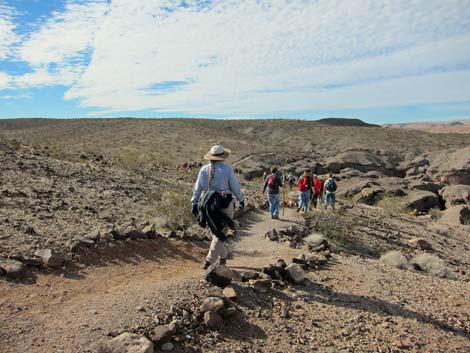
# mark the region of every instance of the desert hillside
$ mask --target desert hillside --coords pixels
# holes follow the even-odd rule
[[[425,131],[369,125],[359,120],[330,118],[319,121],[280,120],[116,119],[22,119],[0,120],[0,352],[111,352],[468,352],[470,348],[470,133],[430,133]],[[202,158],[212,144],[222,144],[233,151],[227,162],[235,169],[246,197],[246,208],[236,212],[237,231],[228,241],[231,255],[226,266],[218,265],[206,272],[201,268],[211,239],[209,232],[196,225],[190,211],[190,199],[198,168],[182,169],[182,163],[204,162]],[[282,193],[283,207],[279,221],[268,216],[266,196],[262,194],[262,174],[272,165],[298,176],[308,169],[325,179],[331,171],[338,182],[337,209],[324,211],[322,205],[304,215],[294,211],[299,193],[286,185]]]
[[[470,133],[470,119],[464,119],[460,120],[449,121],[423,122],[410,123],[396,124],[390,124],[384,125],[387,127],[392,128],[409,129],[428,132],[433,133],[461,133],[466,134]]]

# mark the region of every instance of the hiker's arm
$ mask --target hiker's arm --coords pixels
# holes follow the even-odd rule
[[[262,192],[264,193],[267,187],[268,179],[269,178],[265,178],[263,190]]]
[[[204,189],[204,184],[205,172],[204,174],[202,168],[199,172],[198,177],[194,186],[193,191],[193,195],[191,199],[191,201],[193,204],[198,202],[201,194]]]
[[[240,202],[244,201],[244,196],[242,192],[241,193],[240,185],[234,172],[232,168],[230,168],[229,177],[229,185],[230,189]]]
[[[281,177],[279,177],[279,187],[283,187],[283,178]]]

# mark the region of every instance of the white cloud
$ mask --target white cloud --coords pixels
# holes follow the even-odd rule
[[[440,97],[427,90],[417,92],[419,82],[432,83],[436,70],[452,70],[470,64],[470,35],[467,21],[470,16],[470,1],[398,1],[380,2],[364,0],[352,3],[343,1],[214,1],[212,5],[202,8],[195,2],[186,8],[177,7],[180,1],[114,0],[96,38],[92,60],[81,78],[66,94],[67,99],[79,98],[84,106],[91,106],[117,111],[148,109],[197,113],[265,113],[291,109],[335,108],[360,105],[373,107],[379,102],[396,105],[412,101],[452,101],[456,83],[444,80],[449,87],[439,87]],[[407,82],[409,95],[395,95],[393,103],[389,92],[402,82]],[[175,81],[188,83],[167,91],[163,89],[149,89],[152,85]],[[363,96],[363,87],[381,87],[378,92],[370,92],[374,99],[355,99]],[[340,102],[335,98],[346,90],[350,99]],[[342,90],[343,85],[354,85]],[[390,80],[384,85],[381,80]],[[423,74],[426,78],[415,78]]]
[[[10,76],[7,74],[3,72],[0,72],[0,89],[4,89],[9,88],[10,84]]]
[[[19,88],[58,85],[68,86],[65,99],[77,99],[84,107],[93,107],[108,112],[131,111],[149,109],[168,112],[175,111],[193,114],[230,114],[235,116],[322,109],[363,108],[390,105],[448,102],[470,99],[468,85],[470,65],[470,0],[357,0],[353,2],[341,0],[216,0],[212,1],[190,0],[183,7],[181,0],[114,0],[109,4],[104,0],[68,0],[64,11],[54,13],[28,33],[14,52],[17,58],[30,64],[31,72],[7,79]],[[11,40],[3,46],[12,52]],[[3,47],[0,36],[0,60]],[[0,35],[2,14],[0,9]]]
[[[15,27],[13,20],[13,11],[8,7],[1,4],[0,1],[0,60],[7,58],[11,52],[11,47],[18,39],[18,38],[14,31]]]
[[[84,63],[88,59],[89,51],[93,49],[93,42],[96,34],[99,30],[103,18],[109,6],[105,0],[91,1],[69,0],[64,11],[54,13],[24,40],[16,52],[17,58],[28,63],[33,70],[16,78],[15,83],[21,87],[29,87],[58,85],[69,86],[80,77],[85,67]]]

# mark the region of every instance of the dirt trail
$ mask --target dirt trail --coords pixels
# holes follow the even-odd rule
[[[91,347],[108,332],[124,327],[138,326],[141,316],[138,307],[149,305],[164,289],[189,279],[199,280],[204,273],[200,268],[207,248],[196,245],[177,241],[162,240],[155,243],[149,241],[135,242],[131,245],[117,245],[103,254],[99,262],[93,262],[89,267],[77,267],[64,274],[47,274],[37,273],[33,284],[15,284],[0,281],[0,352],[6,353],[21,352],[49,353],[54,352],[92,352]],[[289,258],[296,252],[286,245],[266,241],[263,236],[268,230],[302,222],[301,217],[287,208],[285,217],[280,220],[271,220],[268,213],[260,211],[246,215],[240,222],[242,227],[238,232],[236,239],[231,240],[230,249],[234,255],[234,259],[229,261],[229,266],[236,267],[256,268],[264,266],[280,257]]]

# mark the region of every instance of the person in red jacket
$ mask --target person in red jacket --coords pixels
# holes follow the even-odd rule
[[[319,179],[318,178],[316,174],[314,174],[312,180],[313,191],[312,198],[312,203],[314,208],[317,208],[317,204],[319,199],[321,200],[321,197],[323,188],[323,184],[321,180]]]

